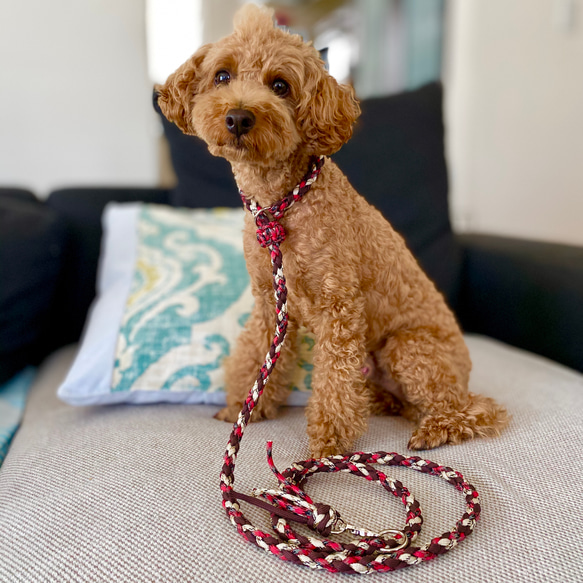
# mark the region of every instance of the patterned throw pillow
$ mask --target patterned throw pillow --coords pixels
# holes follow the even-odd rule
[[[29,366],[14,376],[7,382],[0,385],[0,463],[1,465],[7,453],[13,437],[18,428],[23,415],[26,403],[28,392],[34,381],[37,373],[36,368]]]
[[[253,303],[242,247],[243,209],[178,209],[159,205],[114,203],[108,206],[104,215],[104,242],[98,278],[98,295],[92,308],[81,347],[67,378],[59,390],[59,396],[67,402],[78,405],[129,402],[139,403],[160,401],[223,404],[225,399],[222,361],[229,353],[251,310]],[[311,352],[314,342],[308,335],[302,337],[300,355],[289,404],[305,404],[311,384]]]

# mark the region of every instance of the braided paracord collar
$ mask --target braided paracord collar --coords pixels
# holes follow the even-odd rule
[[[367,573],[392,571],[430,560],[452,549],[473,531],[481,510],[477,491],[457,471],[417,457],[405,457],[398,454],[385,452],[367,453],[361,452],[295,463],[280,474],[272,460],[272,442],[267,443],[267,461],[279,483],[279,490],[254,490],[253,496],[238,493],[233,490],[235,462],[243,433],[280,354],[287,328],[287,290],[282,264],[280,245],[286,233],[278,221],[292,204],[300,199],[317,179],[325,157],[312,160],[312,171],[283,199],[265,210],[241,193],[242,201],[255,218],[259,243],[270,250],[277,312],[275,336],[268,353],[231,433],[225,454],[221,477],[222,503],[231,522],[245,538],[259,547],[287,561],[332,572]],[[354,527],[346,523],[334,509],[327,505],[314,502],[300,487],[312,473],[346,471],[378,483],[403,502],[406,509],[406,526],[400,530],[386,530],[376,533]],[[467,509],[453,530],[435,538],[423,547],[411,547],[421,529],[422,519],[420,505],[402,484],[374,468],[371,464],[408,467],[420,472],[443,478],[465,496]],[[238,500],[249,502],[270,512],[275,536],[258,529],[242,514]],[[288,521],[305,524],[324,537],[348,531],[362,538],[343,544],[324,538],[306,537],[293,531]]]

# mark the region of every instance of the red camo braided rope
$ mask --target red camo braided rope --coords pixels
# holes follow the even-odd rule
[[[324,162],[324,156],[313,160],[312,171],[283,199],[265,210],[241,193],[242,201],[255,218],[259,243],[270,250],[277,315],[275,336],[264,363],[233,428],[224,457],[221,479],[222,503],[231,522],[248,541],[286,561],[332,572],[367,573],[392,571],[431,560],[455,547],[473,531],[481,510],[477,491],[455,470],[415,456],[409,457],[383,452],[367,453],[361,452],[299,462],[280,473],[272,462],[272,441],[267,444],[267,461],[279,483],[279,490],[255,490],[252,497],[233,490],[235,462],[244,431],[280,354],[288,323],[286,282],[283,272],[280,244],[285,238],[285,231],[278,221],[287,209],[302,197],[316,180]],[[348,525],[332,507],[313,501],[300,487],[312,473],[346,471],[378,483],[404,503],[406,510],[406,526],[400,531],[390,530],[374,533]],[[422,519],[420,505],[402,484],[374,468],[371,464],[408,467],[419,472],[444,478],[466,497],[467,509],[453,530],[433,539],[423,547],[411,547],[421,529]],[[239,500],[246,501],[270,511],[275,534],[266,533],[253,526],[240,510]],[[348,543],[303,536],[293,531],[288,520],[305,524],[323,536],[349,531],[362,537]]]

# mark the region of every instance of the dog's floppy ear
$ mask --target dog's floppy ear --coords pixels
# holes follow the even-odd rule
[[[299,107],[298,118],[302,132],[309,148],[313,150],[313,154],[324,155],[331,155],[340,149],[352,136],[354,123],[360,114],[360,108],[352,87],[347,85],[341,85],[328,73],[322,71],[314,93],[305,97]]]
[[[166,118],[177,125],[185,134],[195,135],[190,114],[193,99],[197,91],[200,67],[211,45],[207,44],[202,46],[195,54],[170,75],[164,84],[155,87],[159,107]]]

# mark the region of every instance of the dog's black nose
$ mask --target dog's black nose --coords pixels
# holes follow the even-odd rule
[[[228,112],[226,118],[226,126],[229,131],[239,137],[249,132],[254,127],[256,119],[253,113],[244,109],[233,109]]]

